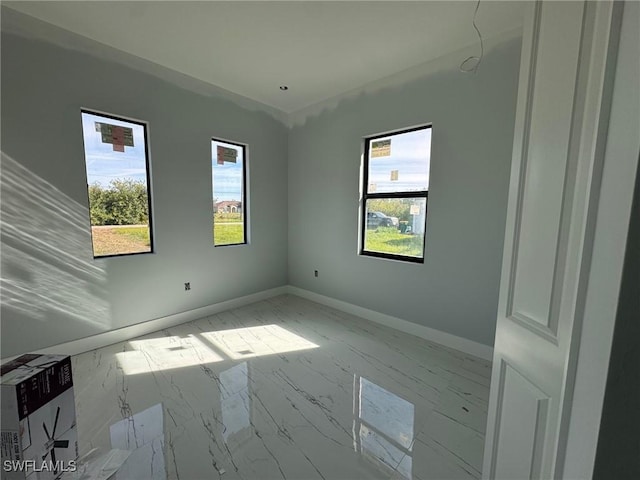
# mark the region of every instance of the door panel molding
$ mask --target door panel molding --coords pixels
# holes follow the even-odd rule
[[[537,386],[534,382],[503,358],[500,362],[499,396],[501,400],[500,405],[500,414],[494,434],[493,444],[498,446],[494,451],[491,462],[489,477],[493,479],[506,479],[510,480],[514,478],[539,478],[542,465],[542,447],[546,434],[548,423],[548,417],[550,397]],[[527,413],[520,410],[528,407],[529,419],[533,421],[521,426],[522,430],[517,435],[530,445],[529,449],[531,453],[529,461],[516,457],[511,457],[510,452],[502,453],[510,457],[506,462],[499,462],[497,457],[501,451],[499,447],[503,438],[508,445],[514,440],[512,432],[500,427],[514,419],[508,419],[503,423],[505,411],[502,407],[503,400],[517,404],[518,411],[514,412],[519,416]],[[509,390],[512,394],[512,399],[506,396]],[[528,404],[523,407],[523,402]]]
[[[572,161],[571,134],[576,105],[570,93],[574,90],[579,64],[580,39],[584,26],[583,7],[568,6],[569,13],[542,9],[542,3],[537,3],[534,14],[534,23],[530,45],[532,62],[527,91],[527,109],[524,113],[524,142],[521,149],[514,148],[513,156],[521,164],[518,185],[519,194],[515,211],[515,221],[513,266],[509,282],[507,318],[512,316],[533,332],[557,341],[559,306],[556,299],[561,293],[567,250],[566,224],[572,217],[571,213],[574,178],[571,174]],[[560,28],[564,30],[565,41],[554,49],[549,46]],[[550,87],[569,95],[549,95]]]
[[[484,461],[483,478],[562,478],[567,432],[585,299],[591,259],[610,100],[608,82],[613,81],[602,72],[615,55],[617,29],[613,14],[622,8],[618,2],[558,2],[542,0],[529,5],[524,30],[505,240]]]
[[[543,338],[548,341],[558,345],[557,332],[546,326],[525,315],[520,312],[516,312],[506,317],[512,321],[517,323],[531,332]]]

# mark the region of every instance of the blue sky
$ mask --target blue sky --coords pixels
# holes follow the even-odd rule
[[[384,157],[374,157],[369,159],[368,193],[384,193],[400,191],[407,191],[428,190],[429,184],[431,128],[404,133],[399,135],[375,138],[374,142],[391,138],[391,155]],[[398,180],[391,181],[391,170],[398,170]],[[375,183],[375,191],[370,187]]]
[[[242,201],[242,169],[244,164],[243,151],[242,147],[220,141],[212,140],[212,171],[213,197],[218,199],[218,201],[229,200],[233,200]],[[217,146],[219,145],[227,148],[231,148],[237,151],[237,163],[226,162],[222,165],[217,165]]]
[[[88,185],[97,183],[104,187],[108,187],[110,182],[115,179],[130,179],[141,181],[146,185],[146,170],[144,134],[143,126],[130,122],[112,119],[90,113],[82,112],[82,120]],[[212,143],[212,155],[211,159],[213,191],[212,196],[220,201],[225,200],[242,200],[242,169],[244,164],[243,151],[242,147],[215,140]],[[134,147],[125,146],[125,152],[113,151],[112,144],[102,143],[101,134],[95,130],[95,122],[107,123],[113,125],[127,127],[133,129]],[[238,153],[236,163],[225,162],[224,166],[217,164],[217,145],[235,149]]]
[[[143,126],[129,122],[106,118],[101,116],[83,112],[82,119],[88,184],[98,183],[106,188],[113,179],[127,179],[140,180],[146,184],[146,171],[144,133]],[[134,147],[125,146],[125,152],[113,151],[113,144],[102,143],[101,134],[95,130],[95,121],[120,126],[128,127],[133,129]]]

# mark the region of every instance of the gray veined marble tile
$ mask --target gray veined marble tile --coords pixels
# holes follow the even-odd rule
[[[77,356],[73,360],[80,449],[80,455],[92,449],[127,449],[133,452],[118,473],[117,479],[341,479],[388,479],[471,478],[479,476],[490,371],[489,363],[294,296],[285,295],[188,323]]]
[[[489,391],[489,386],[479,383],[475,380],[471,380],[463,376],[454,375],[450,379],[447,389],[448,390],[467,402],[475,406],[486,414],[488,409]]]
[[[117,473],[114,480],[121,479],[146,478],[157,480],[162,480],[166,478],[164,447],[165,447],[164,429],[164,413],[162,404],[157,404],[149,408],[118,421],[110,426],[110,433],[111,447],[123,450],[132,450],[131,455]]]
[[[485,435],[487,411],[486,405],[479,406],[472,397],[465,395],[465,393],[451,387],[448,387],[441,396],[440,403],[435,407],[433,411],[458,423],[465,426],[481,435]]]
[[[415,462],[414,470],[417,478],[423,479],[438,478],[481,478],[482,460],[484,445],[484,435],[456,420],[434,411],[430,418],[416,438],[413,451]]]

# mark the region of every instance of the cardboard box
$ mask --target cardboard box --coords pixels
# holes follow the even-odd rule
[[[49,355],[27,354],[0,366],[1,403],[1,442],[2,480],[54,480],[60,478],[66,471],[74,471],[78,453],[75,406],[70,356],[61,355]]]

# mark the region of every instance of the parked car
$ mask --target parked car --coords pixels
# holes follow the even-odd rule
[[[389,216],[381,212],[377,211],[371,211],[367,213],[367,227],[372,229],[380,227],[398,227],[399,223],[398,218]]]

